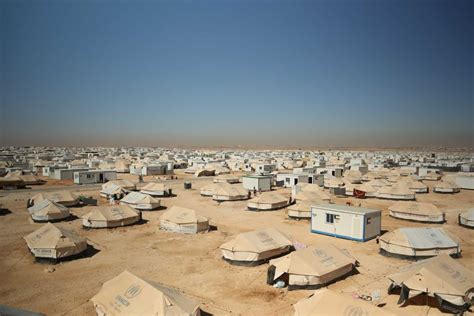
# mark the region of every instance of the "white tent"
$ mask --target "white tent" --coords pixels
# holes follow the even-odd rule
[[[389,255],[393,255],[401,257],[415,258],[419,258],[435,256],[441,253],[445,253],[451,255],[459,255],[461,251],[459,243],[456,238],[446,232],[441,228],[431,228],[424,227],[420,228],[400,228],[385,234],[380,237],[380,245],[381,253]]]
[[[404,200],[414,200],[415,198],[415,192],[409,189],[405,183],[397,183],[390,186],[381,187],[377,193],[377,198],[383,199]]]
[[[269,259],[288,253],[292,248],[292,242],[283,234],[275,228],[269,228],[263,230],[247,232],[239,234],[233,239],[225,243],[220,246],[224,259],[235,264],[240,264],[255,265],[260,264]]]
[[[59,221],[68,218],[70,215],[69,209],[65,206],[61,204],[45,199],[41,201],[28,208],[29,213],[30,213],[33,220],[39,222],[45,222],[50,221],[48,222]]]
[[[140,191],[140,192],[152,196],[166,196],[170,195],[170,191],[167,185],[163,183],[155,183],[151,182],[142,187]]]
[[[74,232],[63,228],[58,227],[50,223],[48,223],[26,236],[24,238],[31,252],[38,258],[58,259],[62,259],[80,254],[87,249],[87,239],[81,237]]]
[[[321,201],[303,200],[305,201],[300,201],[293,204],[288,207],[288,217],[298,219],[310,219],[311,217],[311,208],[312,206],[321,204]]]
[[[176,290],[157,283],[148,282],[141,279],[127,271],[125,271],[116,277],[104,283],[101,289],[91,300],[93,302],[97,315],[102,316],[154,315],[165,316],[175,316],[179,315],[188,316],[200,316],[200,310],[199,305]]]
[[[395,316],[395,315],[373,305],[358,298],[355,298],[348,294],[340,294],[330,289],[324,288],[315,291],[312,295],[297,302],[294,306],[295,311],[294,316],[347,316],[351,315],[370,316]]]
[[[429,259],[410,264],[404,267],[397,273],[387,276],[391,283],[389,290],[389,294],[396,289],[400,289],[400,295],[399,304],[405,304],[411,300],[415,300],[419,295],[425,295],[442,310],[452,313],[460,314],[466,310],[472,305],[474,298],[474,273],[446,254],[440,254],[439,256]],[[426,299],[420,301],[430,303]]]
[[[430,203],[417,202],[413,201],[399,201],[389,207],[389,215],[396,218],[415,221],[424,222],[437,223],[441,223],[445,221],[445,213],[440,210],[434,205]]]
[[[213,196],[215,191],[219,186],[217,183],[212,183],[207,185],[206,185],[201,188],[200,193],[203,196]]]
[[[125,194],[126,194],[126,192],[121,186],[111,183],[107,183],[102,186],[102,190],[100,191],[100,195],[103,197],[108,198],[111,196],[121,196]]]
[[[128,205],[136,209],[141,210],[152,210],[157,208],[160,207],[160,200],[154,198],[148,195],[138,192],[131,192],[119,201],[123,205]]]
[[[270,260],[270,265],[267,276],[267,283],[271,285],[280,280],[284,281],[288,286],[289,290],[304,288],[318,288],[328,284],[351,274],[356,264],[356,260],[346,252],[330,244],[325,245],[311,246],[300,250],[294,251],[282,257]]]
[[[196,210],[176,206],[172,206],[169,210],[164,213],[160,218],[160,228],[163,229],[179,233],[195,233],[207,231],[209,228],[209,220],[202,216],[197,214]]]
[[[259,211],[260,210],[272,210],[279,209],[285,207],[289,205],[289,198],[275,192],[269,191],[268,192],[264,192],[255,197],[250,200],[247,205],[249,210],[255,210]]]
[[[216,183],[231,183],[231,184],[235,183],[239,183],[239,176],[234,175],[230,174],[221,174],[214,178],[213,182]]]
[[[433,191],[437,193],[456,193],[460,192],[460,188],[455,184],[453,182],[447,181],[440,181],[434,186]]]
[[[124,226],[133,224],[139,221],[141,217],[140,211],[136,210],[131,207],[127,205],[109,205],[107,206],[100,206],[92,207],[91,211],[82,217],[82,222],[84,227],[95,228],[108,228]]]
[[[459,215],[458,219],[460,225],[469,228],[474,228],[474,208],[472,208],[460,214]]]

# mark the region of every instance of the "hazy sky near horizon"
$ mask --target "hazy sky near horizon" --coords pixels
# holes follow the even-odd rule
[[[0,1],[0,145],[91,145],[268,146],[474,146],[473,47],[473,1],[374,0],[368,1],[236,1],[7,1]]]

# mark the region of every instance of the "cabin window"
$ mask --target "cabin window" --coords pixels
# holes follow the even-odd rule
[[[333,214],[326,213],[326,223],[334,223],[335,218],[336,220],[336,216],[337,215]]]
[[[290,178],[286,178],[285,180],[288,184],[290,182]]]

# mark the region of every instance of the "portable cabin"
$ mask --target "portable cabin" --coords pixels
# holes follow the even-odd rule
[[[271,189],[271,185],[273,177],[270,175],[247,175],[242,177],[242,182],[243,188],[251,191],[255,189],[255,190],[260,191],[270,191]]]
[[[75,172],[83,171],[87,171],[90,169],[86,168],[73,168],[69,169],[65,168],[64,169],[60,168],[62,169],[54,169],[54,173],[49,173],[50,178],[56,179],[59,180],[73,180]]]
[[[259,173],[265,174],[269,174],[276,170],[277,168],[276,164],[257,164],[255,168],[255,171]]]
[[[286,174],[277,174],[277,182],[283,183],[284,188],[285,187],[291,187],[298,184],[299,183],[309,183],[308,176],[303,174],[284,173]]]
[[[358,241],[367,241],[381,234],[381,211],[379,210],[344,205],[328,204],[322,205],[312,206],[311,211],[311,232]]]
[[[86,171],[80,171],[74,172],[74,183],[79,184],[83,184],[104,183],[110,181],[116,180],[117,174],[115,170],[88,170]]]

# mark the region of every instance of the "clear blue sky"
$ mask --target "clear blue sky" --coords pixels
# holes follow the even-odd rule
[[[473,71],[473,1],[354,1],[125,1],[5,1],[0,2],[1,48],[0,73],[1,79],[0,144],[25,145],[169,145],[348,146],[473,146]]]

